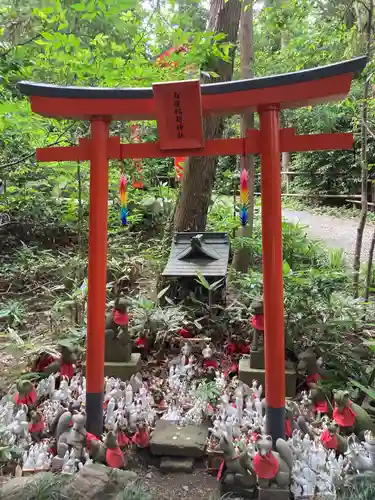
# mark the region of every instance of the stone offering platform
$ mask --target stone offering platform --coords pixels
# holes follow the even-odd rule
[[[164,457],[177,457],[202,458],[204,455],[206,443],[208,436],[208,428],[205,426],[199,426],[189,425],[182,427],[164,420],[158,420],[156,424],[150,440],[150,450],[153,455]]]

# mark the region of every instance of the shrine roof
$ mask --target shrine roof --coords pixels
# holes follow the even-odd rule
[[[226,233],[212,232],[205,232],[201,233],[193,232],[177,232],[174,236],[168,261],[162,275],[172,277],[180,277],[197,276],[199,273],[206,277],[225,277],[227,273],[230,245],[229,238]]]
[[[204,115],[217,114],[238,114],[245,108],[254,109],[267,104],[279,104],[281,108],[288,108],[305,106],[340,99],[346,96],[349,91],[352,78],[362,72],[367,63],[367,57],[359,57],[351,60],[296,72],[250,79],[201,85],[202,109]],[[155,119],[155,101],[153,88],[112,88],[64,86],[24,81],[19,83],[20,92],[30,97],[33,111],[46,116],[58,116],[76,119],[90,119],[90,116],[109,116],[113,119]]]

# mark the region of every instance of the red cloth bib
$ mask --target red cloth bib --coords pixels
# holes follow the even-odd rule
[[[44,354],[38,360],[34,370],[32,371],[39,372],[37,373],[42,372],[51,364],[56,361],[57,358],[53,356],[48,354]]]
[[[279,465],[278,461],[274,455],[270,452],[266,456],[261,456],[259,452],[255,456],[253,462],[253,468],[255,472],[260,478],[265,479],[270,479],[274,478],[277,474],[279,470]]]
[[[250,352],[250,346],[246,344],[240,344],[239,349],[240,353],[243,354],[249,354]]]
[[[60,366],[60,371],[59,369],[60,375],[60,376],[64,376],[70,379],[74,376],[75,370],[73,364],[69,363],[62,363]]]
[[[236,344],[232,342],[231,342],[227,344],[226,349],[226,354],[230,355],[230,356],[239,351]]]
[[[35,405],[37,399],[37,395],[35,389],[32,389],[29,393],[23,396],[20,396],[20,394],[17,394],[14,398],[15,403],[19,405],[24,404],[28,406],[34,406],[34,403]]]
[[[130,443],[131,445],[131,441],[125,433],[126,432],[120,431],[117,434],[117,440],[119,447],[124,447],[129,445]]]
[[[123,326],[128,325],[129,321],[129,317],[128,313],[123,313],[115,309],[113,311],[113,320],[116,325]]]
[[[210,367],[212,367],[216,369],[218,369],[218,364],[216,360],[212,359],[204,359],[203,362],[203,367],[206,369]]]
[[[288,417],[285,421],[285,433],[286,437],[291,438],[292,436],[293,431],[291,422],[289,418]]]
[[[149,443],[149,436],[147,432],[143,429],[136,432],[132,439],[133,443],[135,443],[138,447],[143,448],[144,448],[148,447]]]
[[[233,362],[230,368],[224,372],[224,376],[227,377],[227,376],[236,374],[238,371],[238,365],[234,362]]]
[[[119,469],[125,466],[125,459],[123,454],[120,448],[116,447],[115,449],[107,449],[106,454],[106,461],[108,466],[112,468],[117,468]]]
[[[260,331],[264,331],[264,315],[262,314],[256,314],[255,316],[254,314],[251,320],[251,324],[253,328]]]
[[[158,408],[161,409],[166,409],[166,403],[164,399],[162,399],[157,405]]]
[[[182,329],[178,330],[178,334],[184,338],[192,338],[192,336],[188,330],[184,328],[180,328]]]
[[[321,381],[321,377],[319,373],[314,373],[316,374],[306,376],[306,383],[308,386],[312,383],[317,384],[320,379]]]
[[[338,440],[337,435],[331,436],[328,429],[325,429],[321,436],[321,441],[325,448],[329,449],[333,449],[336,450],[338,446]]]
[[[352,402],[350,400],[349,406],[344,408],[342,412],[341,413],[337,407],[336,406],[333,412],[333,418],[336,423],[341,427],[352,427],[355,423],[356,419],[356,415],[352,409],[351,410],[351,406]]]
[[[256,440],[259,434],[256,432],[252,432],[251,435],[251,440],[254,442],[256,442]]]
[[[225,463],[226,462],[222,459],[220,464],[217,476],[217,481],[221,481],[220,480],[222,476],[223,471]]]
[[[43,419],[41,419],[41,421],[37,423],[34,424],[32,423],[29,424],[29,432],[32,433],[40,433],[44,430],[45,426]]]
[[[86,435],[86,448],[90,449],[92,440],[93,441],[99,441],[99,438],[93,434],[89,432],[87,432]]]
[[[140,348],[144,348],[147,347],[147,340],[146,338],[138,337],[135,342],[136,346]]]
[[[315,402],[314,408],[315,412],[326,413],[329,411],[328,404],[327,400],[323,400],[316,403]]]

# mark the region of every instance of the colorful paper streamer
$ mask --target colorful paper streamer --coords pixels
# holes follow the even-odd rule
[[[176,180],[178,181],[182,180],[183,176],[184,168],[185,157],[175,157],[174,160],[174,166],[176,174]]]
[[[121,174],[120,185],[120,197],[121,207],[120,218],[123,226],[126,226],[128,222],[127,219],[128,215],[127,204],[127,180],[124,174]]]
[[[248,221],[248,173],[246,169],[243,169],[240,176],[240,219],[242,226],[246,225]]]

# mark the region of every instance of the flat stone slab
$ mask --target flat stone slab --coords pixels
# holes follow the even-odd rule
[[[194,465],[194,458],[166,457],[162,457],[160,464],[160,470],[165,473],[192,473]]]
[[[155,429],[152,434],[150,441],[150,450],[152,454],[159,456],[176,457],[189,457],[198,458],[203,456],[208,435],[208,428],[204,426],[199,426],[189,425],[181,427],[161,419],[156,422]]]
[[[129,362],[113,362],[105,361],[104,368],[104,372],[105,376],[110,377],[119,378],[124,381],[130,380],[131,377],[139,372],[141,368],[141,353],[132,353],[131,358]]]

